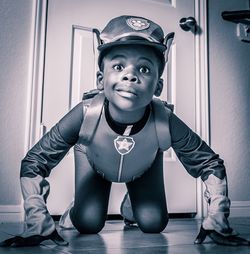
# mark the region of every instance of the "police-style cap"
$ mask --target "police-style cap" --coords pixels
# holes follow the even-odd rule
[[[100,34],[100,40],[99,44],[98,49],[101,52],[106,49],[114,46],[123,45],[145,45],[153,47],[163,53],[167,56],[170,47],[174,37],[174,33],[170,33],[165,37],[162,29],[159,25],[152,21],[148,19],[142,17],[134,16],[130,16],[124,15],[112,19],[109,22]]]

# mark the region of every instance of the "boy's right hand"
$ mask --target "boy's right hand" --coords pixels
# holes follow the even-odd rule
[[[56,229],[54,232],[47,236],[35,235],[27,237],[16,236],[0,242],[0,247],[17,247],[32,246],[36,246],[40,244],[42,242],[46,240],[51,240],[60,246],[67,246],[68,244],[58,233]]]

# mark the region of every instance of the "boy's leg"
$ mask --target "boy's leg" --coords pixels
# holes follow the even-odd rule
[[[163,171],[163,153],[159,151],[150,169],[144,173],[141,177],[127,184],[127,186],[130,198],[134,217],[139,227],[143,232],[148,233],[158,233],[162,231],[166,227],[169,218],[168,215],[164,186]]]
[[[77,230],[81,233],[98,233],[104,226],[107,214],[109,197],[111,186],[111,182],[107,181],[100,175],[95,172],[89,162],[86,155],[84,146],[80,145],[76,145],[74,150],[75,158],[75,198],[74,205],[70,212],[70,217],[73,224]]]

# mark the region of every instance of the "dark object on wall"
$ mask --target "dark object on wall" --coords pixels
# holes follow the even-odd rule
[[[223,19],[227,21],[233,22],[237,24],[237,35],[241,41],[248,42],[250,42],[250,10],[241,10],[237,11],[225,11],[221,14]]]
[[[236,23],[240,23],[249,25],[250,23],[250,10],[240,10],[238,11],[226,11],[222,12],[222,18],[225,20],[230,21]]]

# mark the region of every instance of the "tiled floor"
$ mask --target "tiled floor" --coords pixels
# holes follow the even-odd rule
[[[98,235],[79,235],[76,230],[59,230],[60,234],[69,242],[69,246],[65,247],[60,247],[49,241],[43,242],[41,246],[35,247],[11,248],[0,248],[0,253],[2,254],[6,253],[10,254],[14,253],[37,254],[44,253],[48,254],[52,253],[73,254],[83,253],[108,254],[152,254],[156,253],[177,254],[198,254],[202,253],[225,254],[235,253],[244,254],[250,254],[250,246],[235,247],[223,246],[219,246],[211,242],[211,240],[207,239],[205,244],[199,245],[194,245],[193,242],[200,226],[200,221],[193,219],[171,219],[166,229],[160,234],[143,234],[137,227],[129,228],[124,228],[122,220],[107,221],[104,229]],[[233,228],[240,232],[241,236],[249,240],[250,240],[250,218],[232,218],[230,221]],[[22,224],[12,223],[4,223],[0,225],[0,241],[22,232]]]

